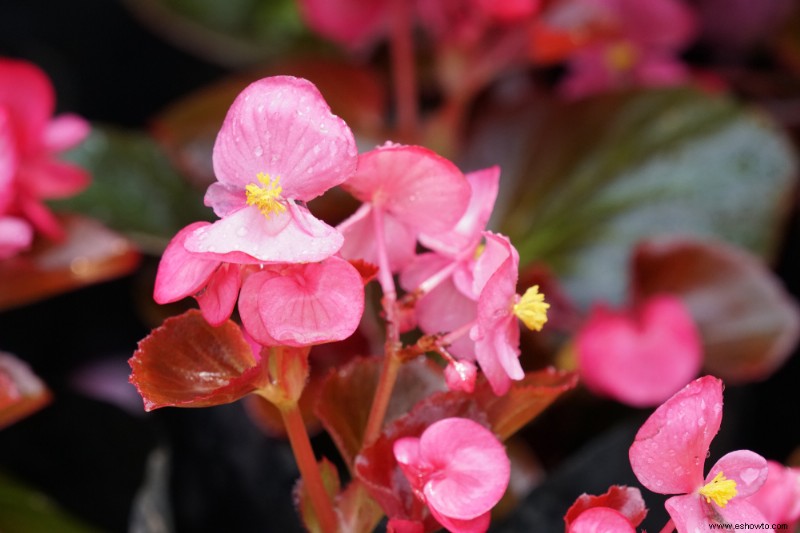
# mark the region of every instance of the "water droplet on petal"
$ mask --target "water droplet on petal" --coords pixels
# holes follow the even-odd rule
[[[254,150],[254,154],[256,157],[260,157],[262,156],[264,151],[262,147],[261,146],[257,146]]]
[[[698,428],[699,427],[701,427],[705,425],[706,423],[705,419],[702,417],[700,417],[697,421]]]
[[[236,231],[236,235],[240,237],[244,237],[247,233],[248,231],[246,227],[239,227]]]

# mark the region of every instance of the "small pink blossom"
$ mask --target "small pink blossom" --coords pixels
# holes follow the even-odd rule
[[[43,200],[67,197],[75,194],[89,184],[89,175],[83,168],[56,159],[59,153],[76,145],[89,134],[89,124],[78,116],[69,114],[52,117],[55,101],[53,86],[43,71],[33,64],[23,61],[0,58],[0,221],[4,221],[0,229],[0,256],[8,257],[30,245],[34,229],[52,239],[61,240],[65,234],[57,220],[45,205]]]
[[[446,528],[456,533],[479,532],[488,530],[491,509],[497,504],[507,488],[510,477],[510,463],[502,443],[487,429],[472,420],[461,418],[447,418],[436,422],[427,428],[419,438],[409,437],[398,439],[394,444],[394,455],[417,497],[427,505],[435,519]]]
[[[635,407],[653,406],[662,403],[696,376],[702,364],[702,348],[699,334],[690,314],[679,298],[663,295],[650,298],[639,307],[628,311],[616,311],[597,306],[578,333],[576,343],[581,379],[591,391]]]
[[[793,530],[791,525],[800,521],[800,468],[787,467],[775,461],[767,460],[768,474],[766,481],[759,491],[749,497],[748,501],[760,511],[768,523],[785,523],[790,524],[789,530]]]
[[[346,237],[341,252],[343,257],[350,259],[361,259],[381,265],[376,237],[381,232],[391,273],[399,271],[414,258],[417,237],[421,232],[438,233],[449,231],[461,218],[467,207],[470,191],[469,186],[464,176],[453,163],[424,147],[388,144],[361,155],[358,161],[358,169],[342,186],[365,204],[337,227]]]
[[[350,49],[359,49],[374,43],[379,37],[388,32],[390,0],[299,0],[300,12],[308,26],[318,34]]]
[[[213,165],[218,181],[209,187],[204,201],[222,218],[211,225],[198,228],[185,239],[185,248],[190,252],[215,254],[221,260],[234,263],[270,262],[297,263],[323,260],[338,251],[344,239],[336,230],[313,216],[303,204],[346,180],[356,168],[357,152],[351,131],[341,119],[333,114],[315,86],[306,80],[284,76],[261,79],[247,87],[232,104],[217,137],[213,151]]]
[[[503,395],[509,390],[512,380],[520,380],[525,376],[519,361],[519,346],[520,334],[518,320],[522,321],[530,329],[539,331],[547,320],[546,311],[548,307],[536,286],[531,287],[521,296],[515,292],[518,279],[519,255],[506,236],[485,232],[486,246],[476,265],[475,274],[476,283],[483,286],[478,300],[476,321],[469,334],[475,345],[475,356],[496,395]]]
[[[595,531],[591,528],[601,528],[597,531],[618,531],[610,525],[617,524],[621,531],[633,531],[644,519],[647,514],[647,509],[643,498],[639,489],[635,487],[620,486],[614,485],[607,492],[601,495],[581,494],[567,511],[564,517],[567,533],[575,531]],[[616,513],[601,512],[597,514],[594,509],[612,510]],[[579,516],[581,525],[574,529],[573,524],[579,521]],[[616,514],[620,515],[625,519],[624,523],[617,518]],[[608,525],[605,529],[601,526]]]
[[[748,499],[765,483],[768,470],[765,458],[748,450],[734,451],[722,457],[710,470],[707,476],[703,477],[703,467],[711,441],[719,430],[722,416],[722,381],[712,376],[705,376],[690,383],[655,410],[640,429],[629,451],[632,469],[640,482],[651,491],[662,494],[679,494],[666,500],[665,506],[678,531],[708,531],[711,524],[730,523],[758,523],[766,521],[761,513]]]

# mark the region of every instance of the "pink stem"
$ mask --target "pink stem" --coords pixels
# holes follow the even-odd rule
[[[671,533],[676,530],[673,521],[670,519],[661,530],[660,533]]]
[[[418,110],[417,85],[414,61],[414,53],[412,37],[412,3],[408,0],[393,0],[391,4],[392,8],[391,35],[391,49],[392,67],[394,82],[398,131],[401,138],[406,139],[412,138],[416,135],[418,126]]]

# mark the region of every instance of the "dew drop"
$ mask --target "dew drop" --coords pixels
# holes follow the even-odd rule
[[[698,428],[699,427],[703,427],[706,423],[705,419],[702,417],[700,417],[697,421]]]
[[[257,158],[258,157],[262,156],[264,151],[262,147],[261,146],[257,146],[254,150],[254,154]]]
[[[239,227],[236,231],[236,235],[240,237],[245,237],[248,231],[247,228],[243,226],[244,227]]]

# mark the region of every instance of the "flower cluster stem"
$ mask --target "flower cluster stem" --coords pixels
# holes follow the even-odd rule
[[[281,408],[281,414],[298,467],[300,471],[304,487],[314,509],[321,528],[324,533],[336,533],[338,528],[338,522],[329,496],[325,489],[323,482],[304,422],[297,403],[292,404]]]
[[[395,95],[398,131],[400,138],[407,140],[413,139],[417,132],[418,125],[417,92],[417,85],[414,61],[414,55],[412,35],[412,21],[411,2],[407,0],[392,0],[391,47],[392,68],[395,90]]]

